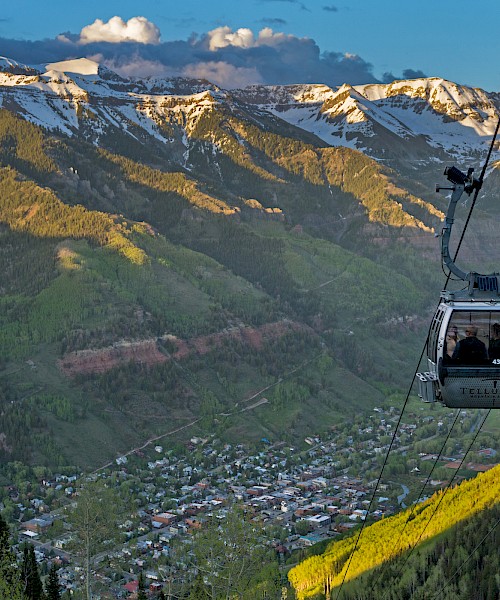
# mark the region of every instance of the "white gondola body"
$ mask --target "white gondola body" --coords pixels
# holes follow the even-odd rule
[[[500,360],[492,349],[496,345],[494,333],[500,325],[500,299],[455,299],[453,293],[446,293],[437,309],[432,322],[427,347],[427,371],[418,374],[419,396],[427,402],[440,401],[450,408],[500,408]],[[449,344],[452,332],[456,337],[455,342],[467,338],[466,329],[471,326],[477,329],[477,339],[485,346],[487,358],[472,362],[454,359]]]

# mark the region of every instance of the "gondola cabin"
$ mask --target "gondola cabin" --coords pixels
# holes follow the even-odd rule
[[[431,324],[427,346],[427,371],[418,374],[419,394],[421,398],[428,402],[440,401],[450,408],[500,408],[500,297],[497,292],[493,298],[491,291],[476,290],[472,299],[468,291],[458,292],[444,292]],[[494,286],[499,282],[496,276]],[[488,285],[493,282],[488,277]]]
[[[465,272],[456,265],[450,254],[449,244],[456,205],[464,191],[470,195],[474,190],[477,196],[482,184],[485,168],[479,180],[473,178],[471,168],[466,175],[455,167],[445,169],[445,174],[452,186],[440,189],[452,190],[450,201],[441,235],[441,250],[443,267],[465,284],[462,290],[442,292],[439,304],[431,323],[427,341],[427,371],[417,374],[419,395],[424,401],[431,402],[441,401],[450,408],[500,408],[500,274],[481,275],[474,272]],[[490,154],[499,126],[499,120],[490,149]]]

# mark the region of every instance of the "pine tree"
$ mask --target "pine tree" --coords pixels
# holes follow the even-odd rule
[[[57,573],[57,568],[54,562],[49,572],[45,591],[47,600],[61,600],[61,595],[60,590],[59,579]]]
[[[23,549],[23,559],[21,575],[24,588],[24,597],[28,600],[41,600],[43,596],[43,589],[33,545],[25,545]]]
[[[32,587],[32,600],[42,600],[44,595],[43,592],[43,587],[35,554],[33,546],[31,544],[29,553],[30,563],[31,589]]]
[[[9,549],[9,528],[5,520],[0,513],[0,556]]]
[[[27,598],[31,599],[32,595],[31,590],[29,574],[30,567],[29,562],[29,553],[28,544],[25,544],[23,548],[23,558],[22,565],[21,578],[23,582],[24,588],[24,594]]]
[[[9,539],[9,527],[0,513],[0,599],[4,600],[21,600],[22,596],[22,588],[18,570],[16,567],[14,558],[11,551]]]
[[[139,574],[138,583],[137,596],[137,600],[147,600],[146,589],[146,587],[143,573],[142,572]]]
[[[202,576],[198,574],[194,582],[189,595],[188,600],[207,600],[209,597],[205,584],[204,584]]]

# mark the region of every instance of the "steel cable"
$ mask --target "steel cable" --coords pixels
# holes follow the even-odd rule
[[[392,438],[381,469],[368,509],[366,516],[356,539],[355,545],[350,555],[343,578],[336,596],[336,600],[338,600],[344,584],[355,552],[357,548],[368,517],[386,465],[403,415],[406,408],[417,372],[425,352],[428,342],[430,330],[430,325],[424,345],[407,394]],[[475,185],[475,191],[473,199],[457,248],[455,252],[454,261],[456,261],[467,228],[480,190],[482,186],[487,167],[491,156],[495,140],[500,127],[500,119],[499,117],[495,130],[481,174]],[[447,487],[436,508],[426,525],[419,538],[417,544],[421,538],[453,480],[456,475],[456,472]],[[451,271],[447,275],[444,290],[450,281]],[[481,425],[472,443],[474,442],[482,426]],[[437,458],[432,468],[431,473],[437,462]],[[411,550],[410,556],[414,549],[415,545]]]

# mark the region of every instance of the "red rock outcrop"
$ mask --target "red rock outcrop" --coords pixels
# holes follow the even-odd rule
[[[276,339],[292,331],[307,330],[312,331],[305,325],[289,321],[281,321],[265,324],[259,328],[243,327],[237,327],[220,332],[187,340],[180,339],[173,336],[168,336],[168,341],[176,347],[170,355],[160,352],[156,339],[151,339],[116,343],[112,346],[98,349],[87,349],[68,353],[58,361],[58,366],[66,375],[71,377],[80,374],[103,373],[117,366],[132,362],[148,366],[164,363],[172,358],[176,360],[182,360],[194,353],[203,355],[220,346],[228,339],[235,339],[255,349],[259,349],[265,341]]]

